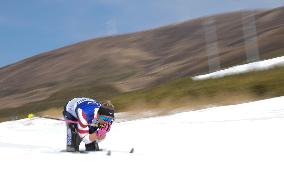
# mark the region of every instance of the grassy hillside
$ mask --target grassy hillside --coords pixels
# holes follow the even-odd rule
[[[110,86],[104,86],[98,87],[89,85],[77,87],[68,88],[54,94],[46,100],[25,105],[16,109],[0,110],[0,120],[6,120],[16,116],[21,117],[25,117],[29,112],[38,113],[53,108],[58,108],[58,113],[59,115],[66,101],[76,96],[95,97],[99,100],[108,99],[112,100],[116,107],[117,111],[145,110],[160,109],[158,110],[173,109],[182,107],[194,109],[201,108],[210,105],[223,105],[274,97],[284,95],[284,67],[280,67],[265,71],[253,72],[216,79],[211,79],[199,81],[193,81],[190,77],[177,80],[158,86],[146,89],[121,94],[115,89]],[[82,93],[79,95],[76,93]]]
[[[102,85],[98,86],[91,83],[92,84],[87,84],[83,86],[68,87],[61,90],[53,94],[47,99],[40,101],[27,104],[20,107],[0,110],[0,121],[17,118],[15,119],[27,117],[27,114],[32,113],[39,113],[45,111],[50,112],[50,109],[57,109],[53,113],[57,115],[61,114],[63,107],[67,101],[75,97],[91,97],[91,98],[95,97],[99,100],[110,99],[110,97],[119,93],[116,89],[111,86],[107,85]]]
[[[158,107],[165,108],[180,107],[185,106],[188,108],[199,108],[208,105],[230,104],[250,100],[254,100],[280,96],[284,95],[284,67],[276,68],[266,71],[254,72],[226,77],[218,79],[213,79],[198,81],[194,81],[190,78],[185,78],[178,80],[156,87],[150,89],[132,92],[116,96],[113,100],[119,110],[125,110],[132,109],[132,106],[144,108],[145,107],[153,109]]]

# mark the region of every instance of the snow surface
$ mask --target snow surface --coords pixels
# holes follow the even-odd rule
[[[255,62],[247,64],[240,65],[228,68],[228,69],[221,70],[216,72],[210,73],[203,75],[196,76],[191,79],[198,80],[202,80],[212,78],[219,78],[230,75],[239,74],[248,72],[255,71],[265,70],[280,66],[284,66],[284,56],[280,57],[279,57],[262,61]]]
[[[284,186],[284,96],[266,100],[238,105],[210,108],[202,110],[185,112],[167,116],[154,117],[122,122],[114,124],[106,139],[100,143],[100,147],[116,150],[111,156],[107,156],[105,152],[82,154],[64,153],[59,151],[65,148],[65,124],[59,121],[36,118],[0,123],[0,148],[1,158],[0,173],[1,191],[5,192],[16,191],[26,191],[30,192],[37,191],[95,191],[99,192],[108,191],[136,192],[155,191],[171,191],[184,192],[195,191],[242,192],[263,191],[284,192]],[[124,153],[118,151],[127,151],[132,147],[136,148],[134,154]]]

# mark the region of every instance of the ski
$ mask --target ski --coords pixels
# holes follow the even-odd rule
[[[76,151],[68,151],[65,149],[61,150],[60,151],[60,152],[74,154],[86,154],[90,152],[87,151],[82,151],[84,150]]]
[[[98,151],[83,151],[83,150],[71,152],[67,152],[66,149],[59,151],[62,152],[70,153],[79,154],[86,154],[91,153],[102,152],[106,152],[106,155],[110,156],[113,152],[116,153],[134,153],[134,148],[132,148],[129,150],[114,150],[108,149],[104,148],[106,149],[101,149]]]

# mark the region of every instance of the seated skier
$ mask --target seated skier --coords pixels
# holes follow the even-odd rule
[[[79,151],[79,146],[82,140],[85,144],[86,151],[96,151],[100,150],[99,148],[98,141],[104,139],[106,135],[109,131],[114,120],[114,107],[110,101],[105,102],[101,103],[93,99],[87,98],[74,98],[68,102],[64,108],[63,115],[66,121],[68,120],[66,124],[67,126],[67,152],[74,152]]]

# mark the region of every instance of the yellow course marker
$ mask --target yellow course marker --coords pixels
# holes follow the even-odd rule
[[[28,115],[29,120],[30,119],[34,117],[35,116],[31,113],[29,114]]]

